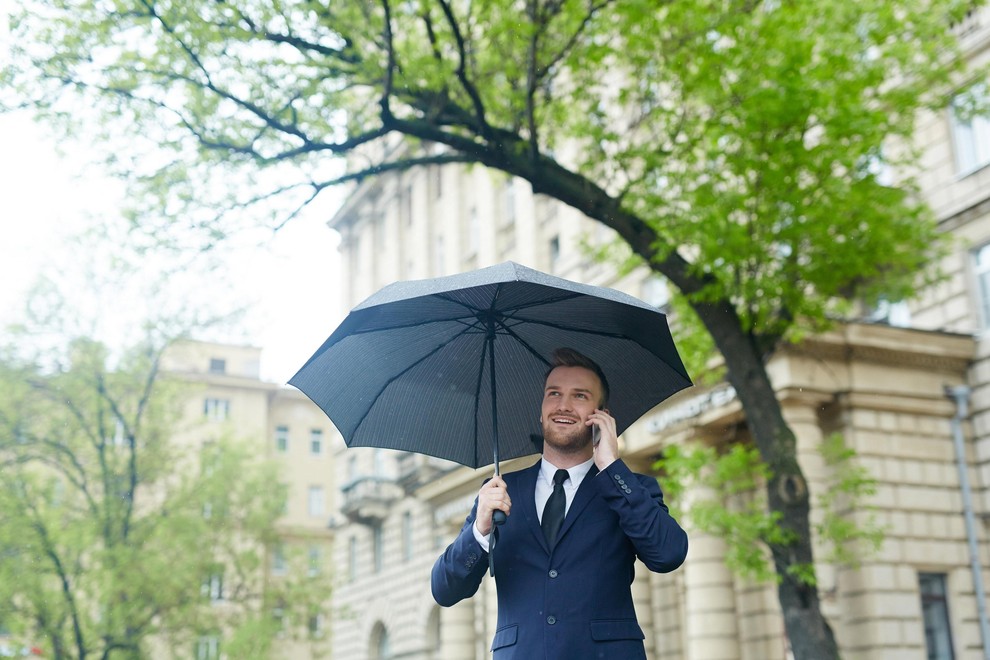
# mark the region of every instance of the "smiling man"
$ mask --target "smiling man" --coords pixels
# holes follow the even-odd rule
[[[487,570],[488,536],[495,510],[506,513],[506,522],[495,530],[499,543],[494,558],[498,603],[497,627],[492,644],[493,660],[645,659],[644,636],[636,618],[631,592],[637,557],[652,571],[663,573],[679,568],[687,554],[687,535],[669,513],[656,478],[633,473],[619,457],[616,425],[607,408],[609,387],[600,366],[574,349],[563,348],[554,352],[553,365],[546,378],[540,416],[544,439],[542,460],[527,469],[489,479],[481,488],[473,508],[457,538],[436,561],[432,574],[432,592],[439,605],[450,606],[475,594]]]

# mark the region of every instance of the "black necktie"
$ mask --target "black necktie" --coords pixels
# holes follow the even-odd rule
[[[569,477],[567,470],[563,469],[558,469],[553,478],[554,484],[553,490],[544,508],[541,524],[548,546],[552,549],[565,515],[566,501],[563,484]]]

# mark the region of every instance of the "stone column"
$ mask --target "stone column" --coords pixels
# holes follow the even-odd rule
[[[451,607],[440,608],[440,646],[439,659],[444,660],[465,660],[475,657],[474,604],[472,599],[466,599]]]
[[[684,571],[686,620],[685,651],[685,660],[741,660],[737,611],[733,575],[724,562],[726,543],[720,538],[689,529],[689,555],[684,565],[680,570]],[[684,493],[687,499],[711,497],[711,492],[698,489],[690,493]]]
[[[645,647],[646,653],[649,658],[655,657],[655,635],[653,614],[654,610],[652,600],[651,585],[650,581],[651,573],[641,562],[637,561],[635,565],[636,576],[631,587],[633,599],[638,621],[645,634]]]

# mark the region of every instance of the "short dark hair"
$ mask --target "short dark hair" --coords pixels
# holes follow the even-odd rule
[[[554,349],[551,365],[545,376],[545,380],[556,367],[579,367],[587,369],[593,372],[599,378],[602,388],[602,396],[601,407],[605,407],[608,403],[610,391],[607,379],[601,367],[594,361],[585,355],[574,349],[566,347]]]

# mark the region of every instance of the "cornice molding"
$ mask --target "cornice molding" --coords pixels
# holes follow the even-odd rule
[[[962,371],[975,359],[976,341],[971,335],[900,328],[879,324],[848,323],[824,334],[812,336],[800,343],[784,345],[772,361],[793,356],[846,363],[859,362],[932,370]]]

